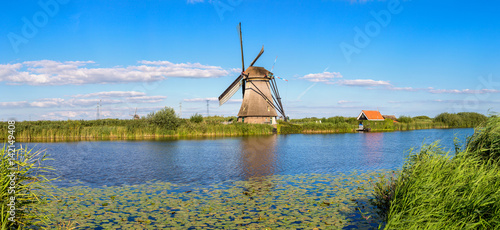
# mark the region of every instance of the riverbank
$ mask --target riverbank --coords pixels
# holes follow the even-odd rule
[[[419,152],[411,153],[402,169],[392,177],[387,178],[378,183],[375,190],[375,203],[380,209],[381,215],[386,217],[388,229],[496,229],[500,228],[500,201],[500,193],[498,189],[500,185],[500,117],[490,117],[488,122],[477,128],[475,133],[467,142],[466,146],[462,149],[456,147],[456,152],[452,158],[435,143],[423,147]]]
[[[16,122],[16,130],[15,134],[16,140],[24,142],[53,141],[106,140],[151,140],[167,138],[192,137],[214,137],[260,135],[283,134],[346,133],[355,133],[358,128],[359,122],[354,118],[335,117],[329,118],[311,118],[297,119],[286,122],[280,121],[277,125],[257,124],[246,124],[234,122],[237,118],[212,117],[204,118],[196,116],[190,119],[181,119],[174,116],[166,123],[159,122],[150,117],[136,120],[125,120],[113,119],[91,120],[43,121],[26,121]],[[386,132],[425,129],[464,128],[471,128],[487,120],[486,116],[475,113],[463,113],[453,114],[443,113],[432,119],[424,116],[414,117],[400,117],[399,122],[388,119],[384,121],[363,121],[364,127],[369,129],[373,132]],[[7,134],[7,122],[0,122],[0,132]],[[0,140],[6,140],[7,136],[0,136]]]

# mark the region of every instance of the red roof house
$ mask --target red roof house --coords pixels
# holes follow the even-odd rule
[[[379,111],[362,110],[358,117],[357,116],[357,120],[362,120],[379,121],[384,121],[384,118]]]

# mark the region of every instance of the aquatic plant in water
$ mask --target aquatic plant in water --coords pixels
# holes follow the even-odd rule
[[[108,229],[114,228],[133,229],[189,229],[194,228],[223,229],[304,228],[309,229],[318,228],[339,229],[345,227],[370,228],[377,229],[381,222],[374,206],[367,202],[373,190],[372,181],[385,170],[381,172],[341,174],[317,174],[279,175],[255,178],[245,181],[234,181],[197,187],[161,182],[150,182],[140,185],[94,188],[79,186],[60,188],[53,192],[57,199],[51,199],[48,204],[39,208],[46,209],[41,213],[50,214],[52,223],[45,227],[54,227],[57,223],[72,222],[77,229],[99,228]]]

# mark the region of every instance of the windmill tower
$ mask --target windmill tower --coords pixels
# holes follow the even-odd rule
[[[264,51],[264,46],[257,56],[252,62],[249,67],[245,70],[241,26],[241,22],[238,27],[240,39],[242,62],[242,72],[238,78],[219,96],[219,104],[222,105],[226,102],[239,90],[240,86],[242,87],[243,101],[238,114],[238,121],[245,123],[263,123],[274,124],[278,115],[276,111],[277,111],[286,119],[283,107],[274,76],[271,72],[262,67],[258,67],[254,66],[255,62],[260,58]]]

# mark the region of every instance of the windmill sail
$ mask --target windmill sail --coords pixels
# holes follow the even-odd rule
[[[253,61],[250,65],[251,66],[253,66],[255,63],[260,57],[264,52],[264,46],[262,46],[261,50],[258,55]]]
[[[219,104],[220,106],[224,104],[226,102],[237,92],[240,87],[242,83],[243,75],[241,75],[222,93],[219,97]]]

